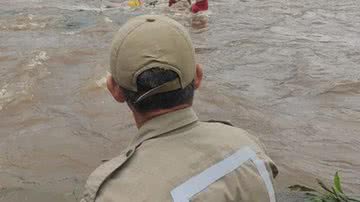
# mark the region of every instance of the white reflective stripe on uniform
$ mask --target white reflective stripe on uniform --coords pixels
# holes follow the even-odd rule
[[[267,188],[270,200],[270,202],[276,202],[274,189],[272,183],[270,176],[266,168],[265,163],[263,160],[256,159],[252,159],[256,167],[264,182]]]
[[[171,191],[171,194],[174,202],[189,202],[192,197],[206,188],[219,179],[235,170],[248,160],[252,160],[257,168],[267,187],[270,199],[270,202],[275,202],[275,196],[270,177],[268,173],[264,164],[259,163],[255,163],[256,158],[256,154],[253,150],[248,147],[239,150],[230,156],[226,158],[220,162],[210,167],[199,174],[191,178]]]

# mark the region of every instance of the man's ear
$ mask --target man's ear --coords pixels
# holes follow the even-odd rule
[[[120,103],[124,103],[126,101],[125,98],[123,90],[122,90],[110,74],[109,76],[108,74],[107,79],[107,87],[110,92],[115,100]]]
[[[195,81],[195,89],[198,89],[201,85],[201,84],[203,77],[203,70],[200,64],[197,64],[196,67],[196,73],[194,81]]]

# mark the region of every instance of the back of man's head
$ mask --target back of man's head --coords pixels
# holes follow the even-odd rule
[[[131,18],[115,35],[112,45],[110,62],[112,78],[122,91],[126,102],[137,111],[141,113],[162,109],[169,109],[177,106],[187,104],[191,106],[196,85],[196,67],[194,49],[189,35],[184,27],[175,21],[165,16],[147,15]]]
[[[137,80],[138,92],[131,91],[123,88],[125,98],[128,104],[134,107],[137,111],[141,113],[162,109],[168,109],[185,104],[192,105],[193,98],[194,94],[194,82],[192,82],[184,88],[180,88],[176,90],[152,95],[138,101],[139,97],[140,97],[145,93],[169,81],[176,79],[178,79],[178,75],[174,71],[161,69],[161,67],[147,70],[138,76]]]

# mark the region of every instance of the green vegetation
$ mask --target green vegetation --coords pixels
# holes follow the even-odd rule
[[[360,202],[360,199],[357,199],[353,197],[351,197],[345,194],[342,188],[339,174],[336,172],[333,182],[333,186],[331,187],[326,186],[323,182],[318,179],[317,180],[318,183],[322,189],[322,192],[316,191],[315,189],[311,188],[301,185],[293,185],[288,188],[293,191],[298,191],[305,192],[307,197],[306,202]]]

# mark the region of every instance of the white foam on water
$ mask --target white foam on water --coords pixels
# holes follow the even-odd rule
[[[61,34],[70,35],[74,35],[79,33],[79,31],[74,32],[76,31],[67,31],[65,32],[61,32]]]
[[[32,19],[36,16],[32,14],[29,14],[27,17],[30,19],[28,20],[34,20]]]
[[[0,92],[0,97],[2,97],[7,93],[6,89],[1,89]]]
[[[58,6],[58,8],[66,10],[77,11],[81,10],[84,11],[100,11],[98,12],[102,11],[102,10],[101,6],[98,7],[86,5],[61,5],[63,6]]]
[[[108,17],[104,17],[104,21],[107,23],[112,23],[113,21]]]
[[[42,29],[46,27],[48,23],[48,19],[35,19],[35,15],[31,14],[26,15],[20,14],[19,14],[13,18],[8,19],[3,25],[0,21],[0,25],[1,29],[8,30],[16,31],[19,30],[27,30]]]
[[[11,82],[5,84],[4,86],[0,87],[0,110],[3,110],[5,106],[11,103],[15,104],[27,100],[32,100],[33,96],[31,93],[31,89],[35,84],[38,80],[43,78],[50,74],[47,69],[47,68],[43,63],[49,59],[49,57],[46,51],[37,51],[32,58],[29,59],[28,63],[25,64],[19,72],[19,75],[15,78],[10,80]]]
[[[102,78],[95,81],[96,85],[99,87],[105,87],[106,83],[106,77],[102,77]]]
[[[22,30],[26,28],[28,26],[25,24],[19,24],[11,26],[16,29]]]
[[[46,52],[44,51],[40,51],[30,62],[28,65],[29,67],[33,67],[38,65],[42,65],[43,63],[44,62],[50,58],[48,57]]]
[[[39,23],[41,24],[37,23],[29,23],[29,25],[33,28],[45,28],[47,24],[45,23]]]
[[[102,88],[106,88],[107,78],[108,75],[109,77],[110,73],[108,72],[107,71],[106,75],[95,81],[95,82],[97,86]]]
[[[0,111],[2,110],[5,105],[6,105],[9,101],[10,103],[13,98],[14,93],[9,92],[7,89],[8,84],[4,85],[0,91]]]

